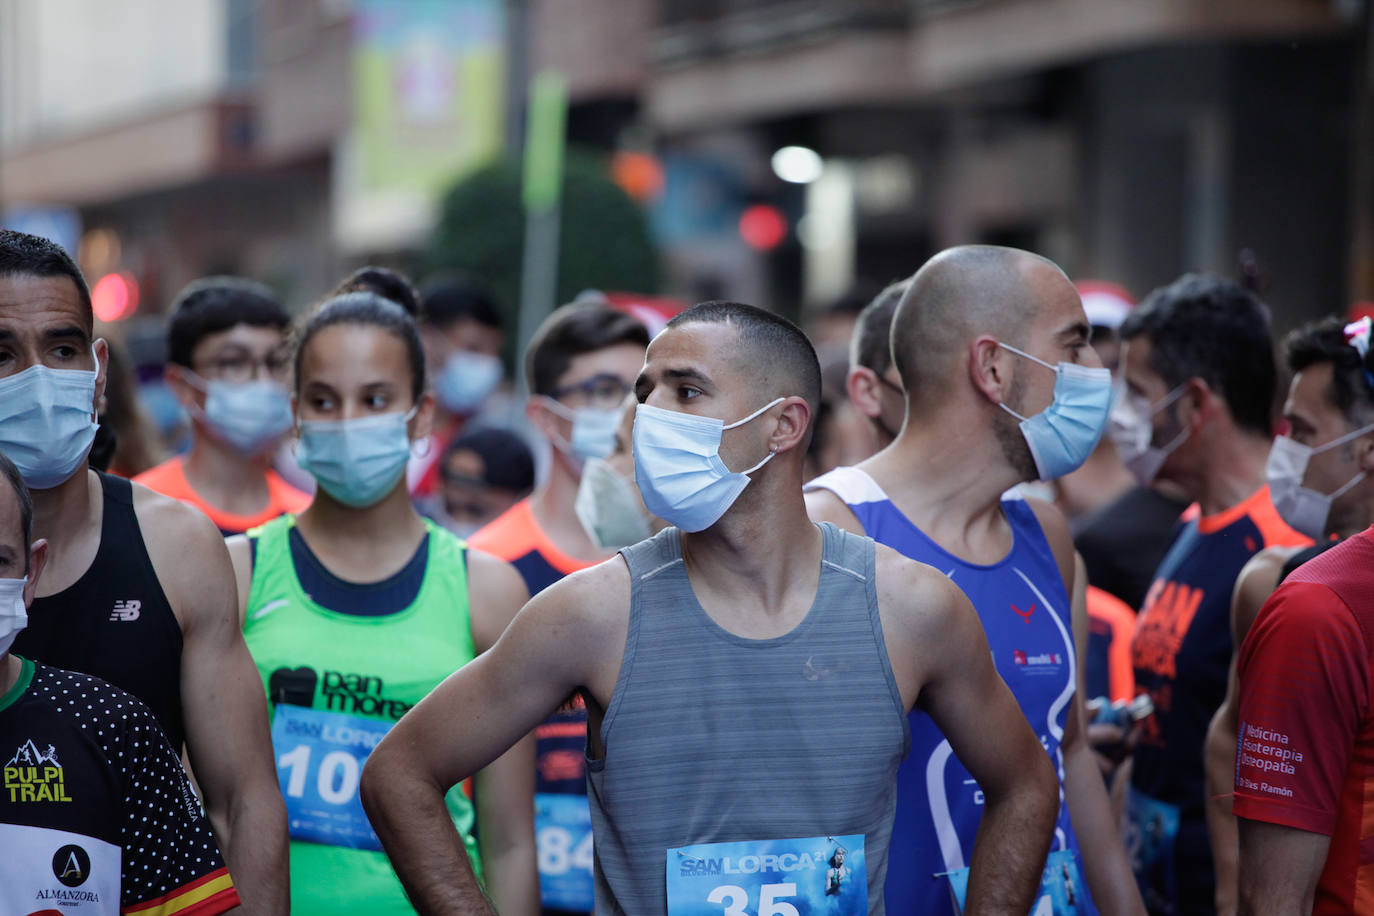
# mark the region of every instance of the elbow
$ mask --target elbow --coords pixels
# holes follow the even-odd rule
[[[1039,808],[1050,825],[1051,833],[1059,810],[1061,791],[1059,779],[1054,766],[1048,754],[1042,753],[1037,755],[1038,765],[1034,769],[1033,781],[1035,796],[1040,803]]]
[[[398,777],[398,763],[391,759],[387,742],[383,741],[372,751],[365,763],[361,775],[359,787],[360,800],[368,817],[374,824],[384,819],[388,787],[394,785]]]

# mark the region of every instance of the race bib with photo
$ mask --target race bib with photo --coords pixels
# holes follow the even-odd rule
[[[867,876],[863,835],[849,835],[704,844],[667,849],[666,856],[666,890],[669,916],[800,916],[804,913],[823,913],[838,916],[861,916],[868,913]]]

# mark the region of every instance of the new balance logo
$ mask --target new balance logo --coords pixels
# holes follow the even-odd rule
[[[141,601],[134,599],[116,601],[110,616],[109,621],[119,621],[130,622],[138,619],[140,615]]]

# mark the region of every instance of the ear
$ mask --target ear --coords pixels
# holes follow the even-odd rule
[[[108,343],[102,338],[97,338],[94,342],[94,348],[97,372],[93,407],[98,415],[104,409],[109,357]]]
[[[1180,425],[1188,429],[1194,434],[1224,406],[1220,399],[1205,380],[1194,376],[1186,382],[1184,391],[1175,404],[1176,414]]]
[[[860,412],[870,418],[875,419],[881,417],[882,407],[880,392],[882,385],[873,369],[863,366],[854,366],[849,369],[846,381],[846,388],[849,399]]]
[[[204,393],[189,382],[186,377],[188,370],[181,366],[174,364],[168,364],[164,370],[164,380],[180,404],[188,410],[199,407],[203,407]],[[295,396],[293,395],[292,400],[294,409]]]
[[[969,378],[974,387],[989,401],[995,405],[1004,402],[1011,383],[1010,355],[1000,346],[998,339],[990,335],[979,335],[969,345]]]
[[[433,429],[433,423],[435,411],[435,397],[429,392],[425,390],[420,399],[415,417],[411,419],[410,430],[410,437],[412,441],[420,441],[428,439]]]
[[[45,566],[48,555],[48,542],[41,538],[31,544],[29,550],[29,571],[27,575],[27,583],[23,591],[22,597],[26,608],[31,606],[36,594],[37,583]]]
[[[548,408],[543,395],[532,395],[525,403],[525,417],[547,440],[552,441],[558,438],[567,438],[567,434],[560,424],[568,422]]]
[[[799,397],[789,397],[780,405],[781,409],[778,418],[778,423],[768,442],[771,452],[780,453],[795,448],[805,441],[805,435],[812,419],[812,410],[805,400]]]
[[[1368,434],[1357,439],[1352,443],[1356,454],[1357,464],[1361,471],[1367,474],[1374,474],[1374,434]]]

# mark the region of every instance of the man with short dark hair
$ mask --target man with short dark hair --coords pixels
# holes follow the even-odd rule
[[[272,759],[264,692],[239,628],[232,568],[220,532],[200,512],[129,481],[97,473],[86,467],[107,360],[105,341],[94,338],[90,294],[79,271],[62,249],[46,239],[0,230],[0,452],[14,460],[34,494],[36,533],[51,545],[44,581],[14,648],[33,660],[96,675],[135,694],[151,708],[175,749],[185,745],[205,799],[208,814],[246,907],[256,913],[287,911],[286,817]]]
[[[883,290],[859,313],[850,342],[848,374],[846,384],[849,401],[869,420],[874,440],[874,452],[886,447],[898,436],[905,413],[905,397],[899,376],[892,363],[890,330],[893,316],[910,281],[906,279],[891,284]]]
[[[1268,311],[1254,295],[1235,284],[1215,277],[1188,275],[1151,293],[1122,325],[1125,395],[1114,418],[1118,446],[1134,444],[1134,454],[1124,456],[1145,482],[1168,481],[1198,506],[1198,513],[1179,528],[1158,569],[1141,608],[1132,648],[1137,689],[1149,693],[1155,712],[1141,723],[1131,767],[1126,830],[1137,878],[1151,910],[1181,914],[1213,912],[1216,888],[1205,812],[1204,741],[1209,722],[1224,698],[1233,644],[1229,617],[1233,588],[1245,562],[1267,546],[1300,546],[1311,541],[1285,523],[1274,507],[1263,470],[1272,440],[1271,413],[1276,384]]]
[[[676,316],[650,346],[638,380],[634,443],[636,477],[648,509],[674,526],[548,588],[522,609],[495,648],[451,677],[403,718],[372,754],[363,775],[363,801],[411,898],[425,913],[481,912],[483,902],[442,806],[442,791],[521,736],[569,691],[582,694],[593,717],[586,749],[596,841],[596,913],[647,915],[707,911],[881,913],[898,765],[907,748],[907,711],[919,703],[943,728],[987,794],[966,912],[1026,913],[1042,866],[1057,797],[1052,767],[991,664],[986,642],[968,601],[939,572],[835,527],[809,523],[801,493],[803,458],[820,394],[820,370],[813,349],[795,325],[763,311],[735,303],[707,303]],[[845,861],[825,867],[842,844]]]
[[[285,337],[290,318],[274,293],[264,285],[236,277],[208,277],[192,282],[175,298],[169,318],[167,384],[192,418],[191,449],[137,476],[133,481],[202,510],[225,535],[242,533],[284,513],[299,512],[309,504],[309,496],[287,483],[271,468],[275,449],[293,425],[290,398],[285,382],[290,370]]]
[[[612,552],[596,544],[578,519],[575,504],[584,463],[612,454],[622,403],[642,365],[649,332],[639,320],[601,303],[576,303],[559,308],[539,326],[525,354],[525,372],[531,396],[526,406],[527,421],[553,446],[547,476],[531,494],[468,539],[472,547],[514,564],[533,596],[567,575],[605,560]],[[592,908],[591,824],[587,806],[585,773],[586,711],[580,696],[574,696],[537,730],[536,832],[540,850],[559,850],[540,855],[542,899],[546,912],[587,913]]]
[[[1032,253],[994,246],[959,246],[933,256],[909,281],[891,323],[891,359],[905,390],[904,423],[892,445],[857,466],[839,468],[807,484],[810,517],[832,522],[942,570],[967,595],[983,622],[995,665],[1059,773],[1063,797],[1035,911],[1075,896],[1079,913],[1130,912],[1140,908],[1098,768],[1087,742],[1082,699],[1077,690],[1088,626],[1083,606],[1084,577],[1062,515],[1050,503],[1003,496],[1020,482],[1053,480],[1081,465],[1096,445],[1106,423],[1111,396],[1111,380],[1088,343],[1089,326],[1077,293],[1057,265]],[[898,773],[900,804],[893,834],[893,851],[905,867],[888,872],[887,895],[894,912],[956,914],[984,812],[981,785],[928,716],[911,714],[911,753]]]
[[[212,916],[238,906],[239,900],[207,822],[179,760],[149,710],[134,697],[98,679],[32,662],[8,651],[15,636],[23,629],[47,556],[47,541],[32,538],[33,504],[16,466],[0,453],[0,761],[4,761],[0,799],[0,913],[76,913],[106,916],[134,912]]]
[[[1325,678],[1340,669],[1332,663],[1309,669],[1295,662],[1300,651],[1316,651],[1314,631],[1292,632],[1289,628],[1306,617],[1284,602],[1280,615],[1255,643],[1246,644],[1247,634],[1276,587],[1310,560],[1370,527],[1374,517],[1374,373],[1368,368],[1370,318],[1349,325],[1332,317],[1295,329],[1285,341],[1286,365],[1293,374],[1283,412],[1290,432],[1273,440],[1266,473],[1274,505],[1289,524],[1318,542],[1311,548],[1274,547],[1260,552],[1247,563],[1237,580],[1232,599],[1231,626],[1237,657],[1247,657],[1247,679],[1242,686],[1233,663],[1226,699],[1213,718],[1207,737],[1208,826],[1216,865],[1218,911],[1233,912],[1237,903],[1237,829],[1231,806],[1250,820],[1277,825],[1272,829],[1255,826],[1248,846],[1253,865],[1245,892],[1278,906],[1285,896],[1314,886],[1318,873],[1303,871],[1304,863],[1320,867],[1320,857],[1288,856],[1289,844],[1314,850],[1332,836],[1339,847],[1321,881],[1326,893],[1353,909],[1351,822],[1363,818],[1364,804],[1336,804],[1334,778],[1345,778],[1342,740],[1329,742],[1325,726],[1342,725],[1332,713],[1339,705],[1316,700],[1330,685],[1312,683],[1309,673]],[[1275,729],[1288,736],[1295,730],[1292,715],[1304,718],[1299,727],[1321,737],[1322,781],[1312,781],[1316,766],[1305,766],[1289,780],[1280,770],[1257,772],[1254,736],[1238,736],[1241,707],[1247,706],[1246,729]],[[1317,598],[1313,609],[1325,612],[1315,631],[1329,638],[1327,612],[1338,618],[1342,610],[1331,607],[1333,591],[1298,589]],[[1356,665],[1367,665],[1362,639],[1344,644]],[[1255,788],[1264,783],[1295,789],[1294,801]],[[1284,695],[1284,703],[1264,709],[1262,699]],[[1238,737],[1243,756],[1237,767]]]
[[[502,314],[490,294],[478,284],[459,278],[444,278],[425,285],[417,319],[436,402],[434,431],[429,438],[430,452],[413,460],[409,475],[412,495],[423,500],[436,494],[441,487],[439,458],[470,421],[484,412],[498,393],[504,374],[502,359],[504,332]]]

